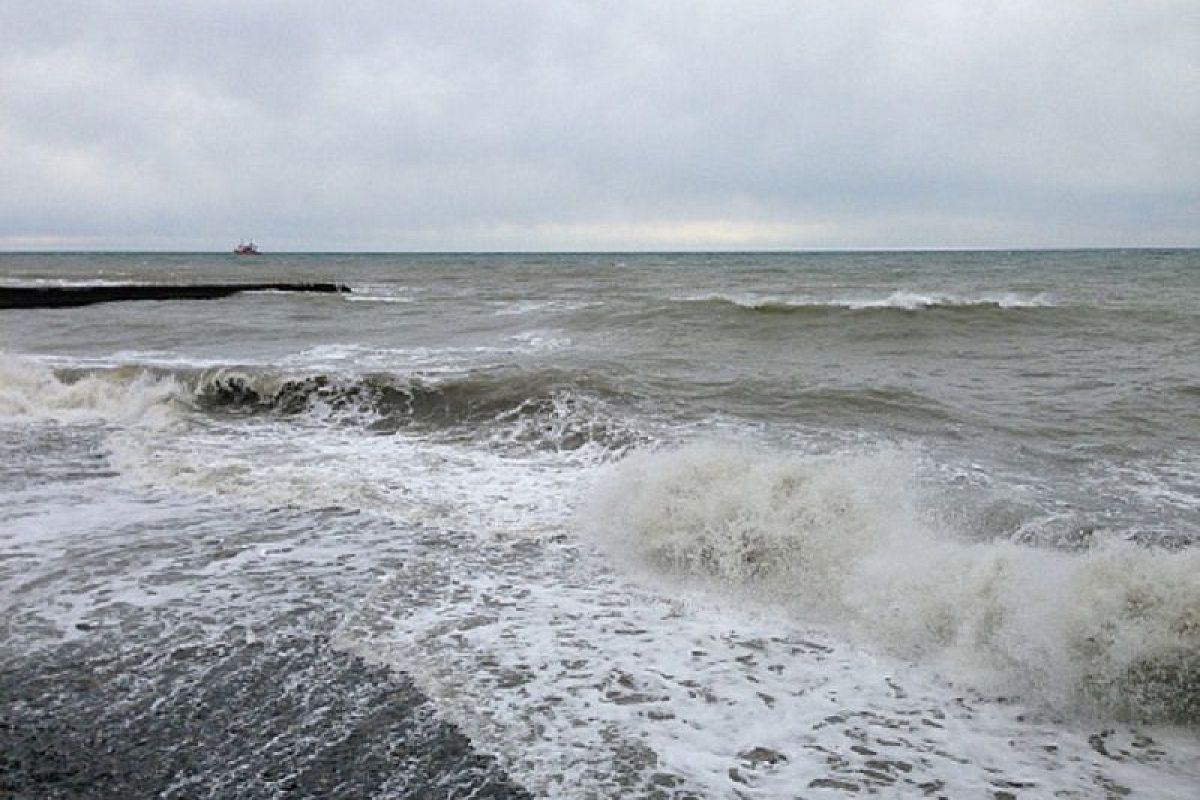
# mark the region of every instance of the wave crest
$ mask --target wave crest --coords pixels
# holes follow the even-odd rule
[[[626,459],[594,501],[591,517],[611,521],[604,529],[606,545],[669,572],[769,590],[789,586],[810,602],[826,600],[842,565],[866,555],[881,537],[891,508],[905,495],[890,479],[875,481],[872,492],[861,478],[873,471],[879,479],[896,475],[886,470],[886,460],[805,461],[761,457],[740,447],[718,443],[701,443],[677,451],[639,454]]]
[[[182,393],[180,385],[172,378],[155,375],[143,369],[129,367],[85,372],[66,370],[56,371],[34,360],[0,353],[0,419],[40,420],[67,423],[112,422],[152,427],[167,425],[176,419]]]
[[[305,415],[324,421],[361,425],[375,433],[392,433],[413,427],[451,438],[479,438],[481,432],[490,432],[495,441],[541,449],[574,450],[592,444],[619,451],[645,438],[609,406],[620,399],[618,394],[599,384],[556,372],[517,373],[503,370],[430,380],[384,374],[283,376],[269,373],[221,370],[203,375],[195,387],[195,404],[204,411],[239,414]]]
[[[676,302],[722,305],[731,305],[740,309],[763,313],[792,313],[885,310],[890,311],[953,310],[964,311],[1051,308],[1058,305],[1044,293],[995,292],[971,296],[961,296],[942,293],[899,290],[885,296],[850,296],[825,299],[805,296],[777,296],[715,293],[676,298]]]
[[[758,598],[857,632],[895,652],[935,663],[992,691],[1029,692],[1063,710],[1081,707],[1132,718],[1200,723],[1200,550],[1155,550],[1124,541],[1108,542],[1084,552],[1062,552],[1008,542],[973,543],[938,528],[923,503],[912,460],[901,452],[885,451],[837,458],[805,459],[753,452],[737,446],[705,443],[674,451],[635,455],[618,464],[585,511],[585,525],[615,559]]]

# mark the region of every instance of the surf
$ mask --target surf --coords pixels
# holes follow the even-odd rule
[[[139,368],[117,368],[95,371],[56,370],[32,358],[13,356],[0,352],[0,419],[11,421],[34,421],[68,423],[114,422],[145,427],[165,426],[178,419],[182,407],[179,403],[187,391],[174,380]]]
[[[1083,712],[1141,721],[1200,723],[1200,551],[1159,549],[1108,536],[1085,550],[1070,552],[999,540],[979,540],[944,523],[917,475],[912,456],[896,449],[822,457],[800,457],[724,443],[707,442],[631,456],[612,468],[584,507],[582,529],[618,566],[775,607],[796,618],[849,633],[891,653],[925,663],[989,692],[1022,695],[1065,714]]]
[[[975,295],[960,295],[948,293],[907,290],[897,290],[887,294],[854,294],[831,297],[820,297],[804,295],[762,295],[751,293],[714,293],[690,295],[673,298],[678,303],[733,307],[741,310],[765,313],[792,314],[832,312],[906,311],[969,311],[1047,309],[1060,307],[1058,303],[1045,293],[994,292]]]

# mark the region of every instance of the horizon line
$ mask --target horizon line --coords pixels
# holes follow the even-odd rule
[[[267,250],[252,256],[239,256],[249,259],[279,255],[357,255],[361,256],[404,255],[725,255],[748,254],[778,255],[797,254],[912,253],[930,252],[993,253],[1098,251],[1142,250],[1147,251],[1197,250],[1200,245],[1059,245],[1055,246],[934,246],[773,248],[725,249],[670,249],[498,250],[486,249],[468,250]],[[133,254],[162,255],[235,255],[231,250],[149,249],[135,249],[80,248],[76,249],[0,249],[0,255],[110,255]]]

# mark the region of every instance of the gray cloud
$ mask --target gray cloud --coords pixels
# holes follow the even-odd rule
[[[1200,10],[1191,2],[925,2],[663,2],[259,3],[9,2],[0,12],[0,247],[224,248],[231,238],[254,235],[273,249],[542,249],[1200,244]]]

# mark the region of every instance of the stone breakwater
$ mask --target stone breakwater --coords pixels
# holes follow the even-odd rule
[[[74,307],[107,302],[138,300],[187,300],[220,298],[247,291],[266,291],[328,293],[344,293],[350,291],[348,287],[335,283],[231,283],[227,284],[131,285],[44,287],[0,287],[0,308],[41,308]]]

